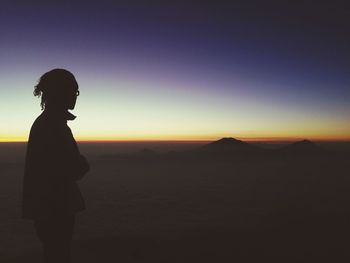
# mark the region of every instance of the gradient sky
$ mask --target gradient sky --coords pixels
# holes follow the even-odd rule
[[[266,1],[246,1],[241,4],[235,1],[230,5],[212,1],[125,1],[60,1],[56,3],[47,1],[1,1],[0,12],[0,141],[26,140],[32,123],[40,113],[40,100],[32,95],[33,88],[42,74],[54,68],[66,68],[75,74],[81,91],[74,114],[79,117],[69,124],[78,140],[208,140],[228,136],[246,139],[315,139],[350,140],[350,27],[349,9],[335,2],[323,4],[318,1],[303,1],[303,5],[284,0],[273,3]]]

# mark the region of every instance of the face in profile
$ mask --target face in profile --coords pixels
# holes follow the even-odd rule
[[[75,108],[77,97],[79,94],[78,84],[73,74],[65,69],[54,69],[48,72],[47,72],[41,77],[37,86],[35,86],[34,95],[41,97],[41,103],[42,109],[51,108],[49,109],[64,110],[71,110]]]
[[[76,87],[68,88],[67,89],[67,93],[64,99],[65,103],[65,107],[66,109],[73,110],[74,109],[76,104],[77,98],[78,97],[80,92],[79,91],[77,85]]]

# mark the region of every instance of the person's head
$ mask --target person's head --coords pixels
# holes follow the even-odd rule
[[[79,95],[78,84],[73,74],[65,69],[54,69],[48,72],[47,72],[41,76],[38,83],[35,87],[33,94],[36,96],[41,97],[41,105],[42,109],[49,108],[53,108],[63,110],[74,109],[77,97]]]

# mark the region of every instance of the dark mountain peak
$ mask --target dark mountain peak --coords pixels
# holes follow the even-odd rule
[[[304,139],[305,140],[298,141],[286,146],[286,147],[283,148],[288,152],[295,153],[313,153],[322,152],[323,150],[323,149],[310,140]]]
[[[311,141],[307,139],[303,139],[305,140],[302,140],[298,142],[295,143],[299,143],[310,144],[312,144],[314,145],[315,144]]]
[[[292,147],[309,148],[317,148],[317,145],[311,141],[306,139],[303,140],[295,142],[290,145]]]
[[[242,151],[249,151],[255,149],[256,147],[250,144],[234,138],[230,137],[225,137],[215,141],[203,146],[202,149],[208,151],[221,152]]]
[[[218,140],[211,143],[209,144],[214,145],[214,144],[217,145],[233,145],[245,143],[243,141],[230,137],[225,137],[223,138],[222,138]]]

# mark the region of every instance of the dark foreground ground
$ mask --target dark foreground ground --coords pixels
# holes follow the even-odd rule
[[[339,154],[291,153],[250,153],[226,152],[222,154],[189,152],[184,153],[157,154],[151,151],[143,151],[135,155],[106,154],[96,151],[92,152],[83,147],[91,161],[92,171],[80,184],[89,209],[78,215],[73,245],[75,262],[256,262],[348,262],[350,258],[350,166],[347,152]],[[20,196],[23,165],[22,155],[14,151],[15,158],[2,158],[0,174],[0,263],[40,262],[40,245],[34,234],[30,221],[20,220]]]

